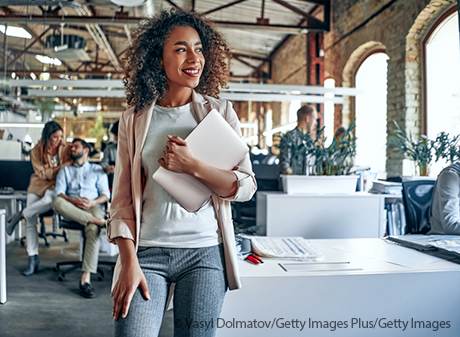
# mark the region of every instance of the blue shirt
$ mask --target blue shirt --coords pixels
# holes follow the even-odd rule
[[[79,166],[75,163],[70,166],[66,166],[60,170],[56,178],[56,183],[54,193],[54,198],[57,198],[61,193],[71,197],[84,197],[88,199],[93,200],[104,194],[110,199],[110,193],[108,185],[108,180],[107,176],[100,165],[86,162],[81,166]]]

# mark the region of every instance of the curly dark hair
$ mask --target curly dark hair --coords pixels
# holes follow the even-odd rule
[[[213,28],[209,22],[195,13],[186,12],[174,8],[168,11],[162,11],[154,17],[142,21],[133,34],[135,38],[132,45],[127,51],[123,60],[125,64],[125,75],[123,79],[127,95],[128,106],[135,106],[135,113],[141,110],[155,99],[163,99],[167,93],[168,87],[164,70],[160,65],[163,55],[164,42],[172,28],[179,26],[190,26],[196,30],[201,39],[205,63],[199,83],[195,90],[200,93],[219,98],[219,87],[226,87],[229,75],[226,59],[231,57],[231,53],[222,35]]]

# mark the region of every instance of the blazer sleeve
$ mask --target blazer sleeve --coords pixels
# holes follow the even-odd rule
[[[131,176],[131,162],[129,150],[128,134],[130,134],[127,129],[126,114],[123,114],[120,119],[118,139],[118,146],[116,163],[114,176],[112,202],[110,208],[107,226],[107,235],[110,242],[115,243],[114,239],[120,237],[135,240],[135,230],[136,224],[132,199]]]
[[[237,190],[235,195],[220,199],[226,200],[244,202],[250,200],[256,191],[257,189],[257,185],[255,177],[252,171],[252,167],[249,155],[249,153],[247,153],[237,166],[231,171],[236,175],[237,179]],[[232,102],[226,101],[226,107],[224,117],[226,120],[239,136],[242,137],[241,132],[241,128],[239,120],[235,111],[232,106]]]
[[[34,148],[31,152],[31,161],[34,171],[34,172],[40,179],[52,181],[54,178],[53,168],[47,168],[43,162],[43,155],[41,150],[42,144],[40,141]]]

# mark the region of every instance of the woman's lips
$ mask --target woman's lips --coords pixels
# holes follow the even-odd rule
[[[183,72],[187,75],[191,77],[198,77],[200,74],[200,70],[198,69],[184,69]]]

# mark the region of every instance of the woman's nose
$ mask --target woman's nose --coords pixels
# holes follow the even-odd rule
[[[194,51],[190,51],[188,54],[188,58],[187,56],[188,62],[193,63],[197,63],[199,58],[198,59],[198,54]]]

